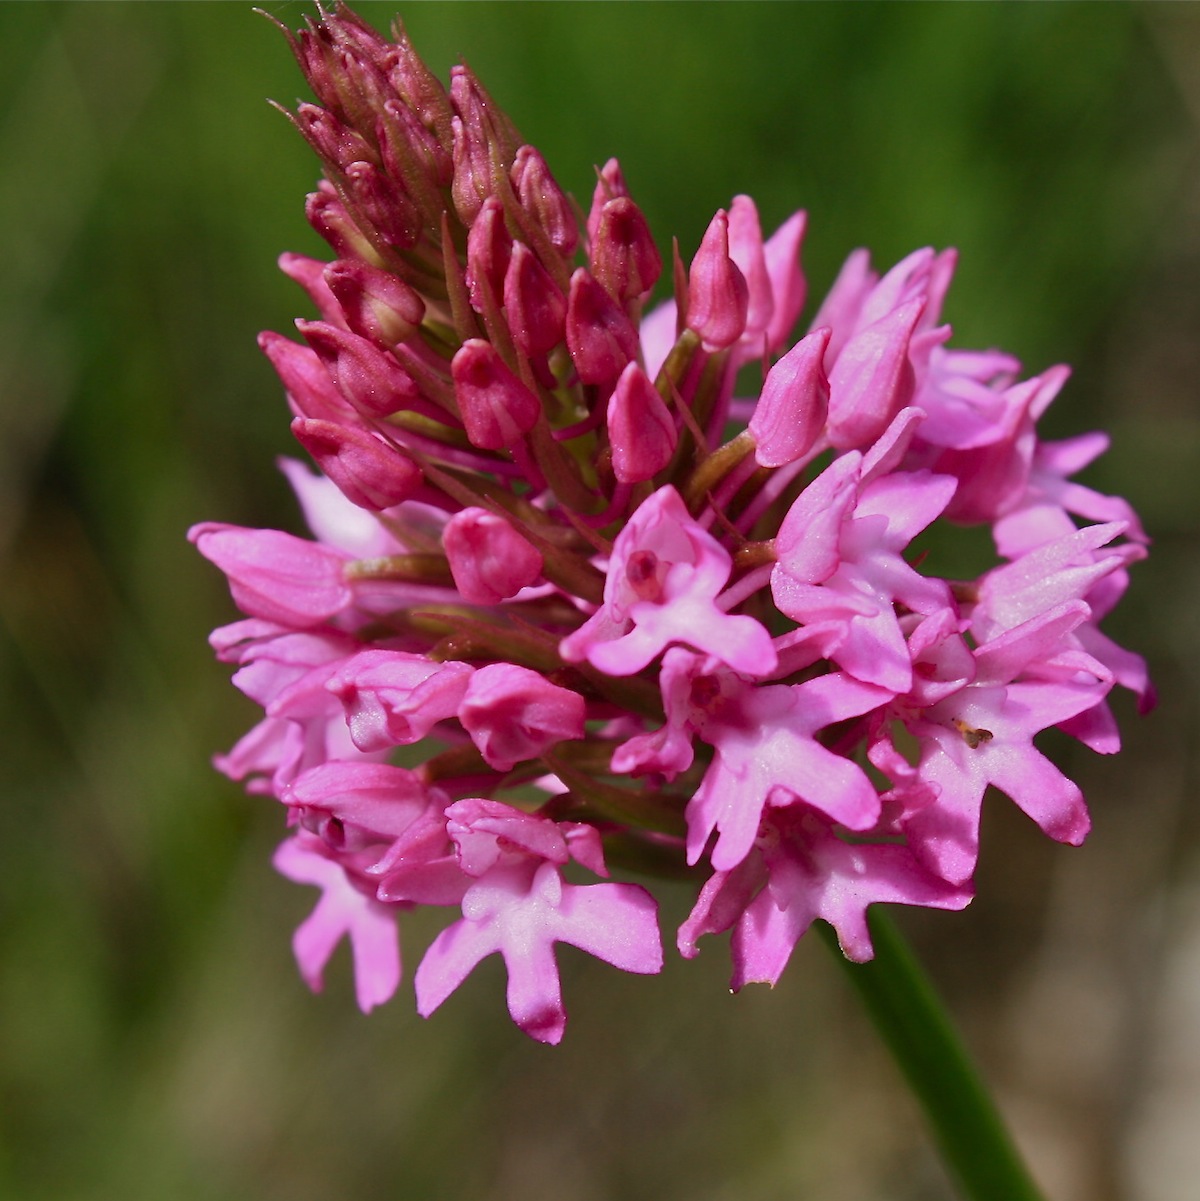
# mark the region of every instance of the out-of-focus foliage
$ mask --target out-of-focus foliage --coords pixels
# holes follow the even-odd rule
[[[325,996],[312,999],[294,975],[287,938],[312,898],[269,871],[283,815],[214,774],[208,764],[253,718],[205,647],[207,629],[234,617],[221,580],[182,540],[199,518],[299,528],[272,456],[292,450],[280,390],[253,337],[308,309],[273,261],[282,249],[323,253],[301,214],[316,162],[266,97],[290,103],[302,85],[279,33],[243,4],[0,4],[0,666],[6,835],[0,848],[0,1197],[79,1200],[296,1201],[329,1197],[604,1198],[948,1197],[912,1112],[815,940],[798,954],[779,989],[727,996],[719,947],[652,980],[624,977],[563,954],[571,1034],[556,1052],[531,1045],[506,1021],[499,972],[482,972],[428,1024],[403,999],[365,1020],[355,1010],[342,960]],[[1079,368],[1051,423],[1061,433],[1110,428],[1115,448],[1088,480],[1130,496],[1159,542],[1114,633],[1154,658],[1165,705],[1143,728],[1125,711],[1129,752],[1104,763],[1062,744],[1093,803],[1098,832],[1082,852],[1046,846],[998,804],[973,910],[928,918],[912,929],[1005,1096],[1040,1169],[1065,1199],[1158,1198],[1144,1119],[1159,1102],[1156,983],[1173,979],[1166,934],[1196,873],[1195,745],[1200,626],[1194,615],[1200,452],[1195,112],[1200,18],[1184,5],[413,4],[403,15],[417,46],[439,72],[465,57],[577,197],[590,195],[594,166],[616,153],[658,236],[690,256],[713,210],[746,190],[771,227],[800,205],[811,211],[806,261],[818,296],[852,247],[868,243],[883,267],[922,243],[958,246],[963,258],[948,308],[959,345],[1004,345],[1036,371],[1064,358]],[[369,2],[360,11],[386,27],[394,7]],[[305,5],[266,5],[294,27]],[[433,930],[416,922],[405,937],[421,946]]]

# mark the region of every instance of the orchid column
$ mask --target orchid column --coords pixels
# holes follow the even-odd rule
[[[413,973],[418,1011],[428,1017],[487,954],[504,957],[511,1016],[534,1039],[558,1043],[566,1022],[553,944],[566,941],[629,972],[657,973],[663,961],[655,901],[645,882],[664,875],[693,879],[698,897],[675,942],[690,959],[704,935],[732,930],[732,986],[777,981],[814,918],[829,924],[846,959],[862,964],[875,954],[867,907],[878,901],[958,910],[971,900],[984,790],[994,784],[1057,841],[1079,844],[1089,825],[1081,792],[1033,744],[1052,725],[1106,754],[1120,745],[1106,696],[1116,684],[1151,702],[1143,661],[1099,632],[1147,541],[1130,506],[1070,480],[1106,447],[1102,434],[1046,444],[1036,424],[1068,378],[1061,366],[1028,378],[1006,353],[953,349],[941,313],[955,254],[920,249],[881,275],[855,250],[798,341],[791,336],[805,306],[801,212],[764,239],[754,202],[740,195],[714,216],[693,258],[665,263],[669,298],[647,310],[665,262],[614,158],[599,171],[586,215],[465,67],[443,88],[397,27],[390,43],[340,6],[288,39],[318,100],[289,115],[325,168],[306,213],[335,259],[282,258],[319,315],[297,323],[302,342],[269,332],[260,339],[286,390],[295,436],[317,467],[284,462],[314,539],[207,522],[191,530],[198,549],[225,572],[244,620],[214,632],[213,646],[266,716],[217,765],[284,806],[291,832],[274,857],[279,872],[322,893],[294,940],[302,975],[316,989],[335,945],[349,937],[362,1009],[390,999],[401,979],[397,918],[415,905],[444,907],[449,918]],[[1009,1152],[981,1183],[966,1165],[1004,1141],[984,1103],[914,1080],[970,1196],[1035,1196]],[[884,1029],[900,1013],[899,1053],[915,1028],[951,1045],[890,935],[886,962],[857,977]],[[995,545],[995,566],[976,579],[943,579],[925,570],[911,542],[938,521],[974,527]],[[947,1115],[971,1128],[965,1141],[944,1129]],[[760,378],[758,396],[738,396],[736,382]]]

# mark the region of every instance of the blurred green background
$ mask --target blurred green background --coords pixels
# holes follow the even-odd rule
[[[570,1026],[556,1051],[530,1043],[506,1019],[499,966],[480,969],[429,1023],[414,1016],[410,988],[367,1019],[355,1010],[344,950],[315,999],[296,978],[288,940],[316,894],[277,879],[267,862],[283,826],[275,804],[245,796],[208,765],[255,717],[207,651],[206,632],[235,616],[221,578],[184,543],[187,525],[202,518],[300,529],[273,456],[292,451],[281,392],[253,338],[309,310],[273,262],[283,249],[326,253],[301,216],[316,162],[266,97],[291,104],[303,83],[278,32],[243,3],[5,3],[0,8],[0,689],[6,834],[0,847],[0,1197],[32,1201],[304,1201],[328,1198],[620,1201],[945,1201],[951,1194],[914,1111],[819,939],[803,943],[778,989],[727,994],[728,960],[720,941],[647,981],[562,951]],[[1189,5],[420,3],[402,9],[415,43],[439,73],[464,57],[577,197],[590,196],[594,166],[616,153],[659,238],[690,255],[714,209],[749,191],[771,229],[797,206],[811,211],[805,262],[818,297],[849,250],[865,243],[884,267],[920,244],[958,246],[962,262],[947,310],[959,346],[1005,346],[1035,371],[1064,360],[1078,371],[1046,422],[1051,435],[1107,428],[1115,444],[1087,482],[1130,496],[1157,542],[1109,630],[1151,657],[1163,703],[1145,722],[1120,703],[1128,748],[1114,761],[1054,742],[1091,801],[1097,830],[1079,852],[1049,844],[1003,799],[987,807],[978,902],[964,914],[900,915],[982,1061],[1038,1172],[1057,1201],[1185,1201],[1200,1171],[1200,827],[1194,811],[1200,643],[1197,501],[1200,497],[1200,9]],[[410,970],[435,927],[418,915],[404,928]],[[687,912],[687,896],[666,892],[664,929]],[[310,5],[263,5],[294,28]],[[396,6],[365,3],[363,14],[385,28]]]

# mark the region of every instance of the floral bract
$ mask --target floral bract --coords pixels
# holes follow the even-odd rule
[[[504,957],[511,1016],[533,1038],[557,1043],[566,1022],[553,944],[568,943],[630,972],[655,973],[663,963],[655,900],[642,884],[608,881],[609,869],[693,876],[698,899],[676,940],[690,958],[701,935],[732,929],[733,983],[776,981],[813,918],[832,924],[849,959],[872,957],[865,908],[880,901],[958,909],[970,901],[984,791],[994,785],[1056,840],[1080,843],[1089,824],[1080,791],[1033,744],[1052,725],[1107,753],[1120,745],[1106,696],[1116,683],[1152,701],[1143,662],[1098,631],[1147,541],[1129,505],[1069,480],[1106,446],[1101,434],[1045,444],[1036,424],[1068,376],[1060,366],[1026,380],[1009,354],[952,349],[941,316],[955,255],[918,250],[881,276],[855,250],[803,335],[790,341],[805,300],[801,213],[764,239],[754,202],[742,195],[714,216],[690,264],[673,263],[674,296],[644,312],[665,263],[615,159],[603,166],[584,214],[465,66],[443,88],[398,28],[390,43],[342,7],[288,38],[320,104],[301,104],[292,119],[325,167],[306,214],[335,254],[330,263],[285,254],[282,268],[306,289],[319,317],[298,322],[302,342],[267,333],[260,341],[285,386],[296,436],[319,470],[285,463],[314,538],[208,522],[190,532],[198,550],[224,571],[244,620],[214,632],[213,646],[266,715],[217,766],[285,805],[293,832],[274,857],[279,872],[322,893],[293,943],[303,977],[315,988],[337,943],[349,938],[361,1008],[387,1001],[401,980],[397,917],[415,905],[445,907],[448,920],[414,973],[418,1012],[429,1015],[489,953]],[[993,535],[996,565],[975,579],[943,579],[925,568],[912,540],[946,521]],[[763,381],[757,398],[737,394],[750,375]]]

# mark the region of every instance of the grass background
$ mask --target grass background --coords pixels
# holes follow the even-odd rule
[[[0,1196],[32,1201],[303,1201],[337,1197],[509,1199],[944,1201],[950,1194],[913,1111],[818,940],[805,940],[779,987],[730,997],[721,943],[651,979],[626,978],[567,949],[562,956],[571,1024],[561,1049],[536,1047],[507,1022],[498,967],[488,964],[428,1023],[414,1016],[409,991],[367,1019],[354,1009],[344,953],[318,999],[295,978],[288,938],[314,895],[274,877],[267,863],[282,816],[215,774],[207,763],[254,719],[205,646],[206,631],[234,616],[222,582],[182,539],[197,519],[300,528],[272,457],[292,452],[280,389],[253,342],[259,328],[287,329],[307,303],[273,265],[283,249],[325,253],[301,215],[317,167],[267,97],[291,104],[303,83],[277,31],[241,3],[6,3],[0,6],[0,712],[5,835],[0,845]],[[1097,832],[1080,852],[1050,845],[1002,799],[987,808],[978,902],[963,915],[911,915],[910,930],[994,1082],[1037,1169],[1060,1201],[1184,1201],[1199,1170],[1192,1132],[1200,1120],[1200,860],[1194,807],[1200,643],[1196,508],[1200,491],[1198,146],[1200,11],[1184,5],[413,3],[402,11],[415,43],[439,73],[464,57],[577,196],[589,196],[594,166],[616,153],[659,238],[691,253],[712,212],[740,190],[755,195],[768,229],[801,205],[811,212],[805,263],[818,298],[851,248],[866,243],[884,268],[918,245],[958,246],[962,259],[947,311],[959,345],[1003,345],[1036,370],[1067,360],[1077,373],[1047,421],[1051,435],[1108,428],[1115,444],[1088,482],[1130,496],[1157,541],[1111,631],[1152,658],[1163,704],[1145,723],[1122,704],[1128,750],[1114,761],[1053,743],[1091,800]],[[434,928],[418,914],[405,930],[410,969]],[[296,27],[309,6],[267,2],[272,14]],[[666,893],[664,929],[687,911],[686,896]],[[394,6],[366,2],[360,11],[385,27]]]

